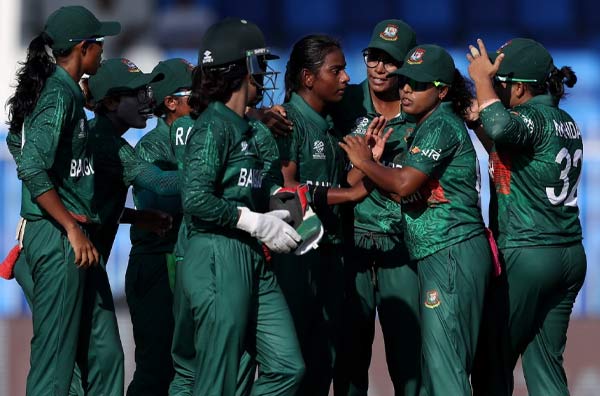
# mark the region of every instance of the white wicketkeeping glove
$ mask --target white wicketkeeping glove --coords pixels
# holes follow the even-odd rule
[[[295,249],[301,240],[301,236],[289,225],[284,221],[290,217],[289,210],[275,210],[263,214],[254,212],[245,207],[237,207],[240,211],[240,216],[236,227],[249,233],[267,246],[272,251],[278,253],[287,253]]]

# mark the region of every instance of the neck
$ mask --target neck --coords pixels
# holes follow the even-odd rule
[[[77,84],[84,73],[83,68],[81,62],[77,62],[75,57],[76,51],[73,50],[68,56],[59,58],[56,61],[58,66],[62,67],[71,77]]]
[[[229,100],[224,104],[229,108],[243,118],[245,116],[245,112],[248,100],[248,86],[245,82],[238,91],[234,92]]]
[[[175,112],[170,112],[166,114],[166,115],[163,119],[168,126],[171,126],[172,124],[178,117]]]
[[[374,108],[376,112],[384,116],[388,120],[396,117],[400,113],[401,109],[401,102],[398,90],[394,90],[386,92],[374,92],[373,90],[369,89]]]
[[[110,112],[105,114],[106,116],[111,122],[117,135],[118,136],[122,136],[129,128],[129,126],[124,123],[120,118],[118,118],[115,112]]]
[[[441,101],[438,101],[436,105],[434,106],[429,110],[419,115],[415,115],[415,117],[417,125],[419,125],[423,123],[439,106],[441,103]]]
[[[303,88],[298,91],[297,94],[304,99],[305,102],[318,113],[322,113],[325,107],[325,102],[319,98],[310,90]]]

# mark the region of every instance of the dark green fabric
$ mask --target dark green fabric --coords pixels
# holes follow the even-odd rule
[[[108,96],[121,94],[125,92],[130,92],[138,89],[143,88],[153,82],[159,81],[164,78],[164,74],[160,72],[144,73],[131,61],[125,58],[115,58],[105,60],[102,62],[96,74],[89,77],[89,87],[91,95],[96,102],[99,102]]]
[[[33,291],[30,295],[34,333],[31,348],[31,368],[28,378],[27,395],[49,394],[54,395],[67,395],[71,387],[73,392],[78,393],[79,386],[73,376],[81,375],[80,383],[87,394],[121,394],[123,390],[123,356],[108,278],[102,263],[89,270],[79,269],[74,263],[74,254],[66,235],[47,219],[27,222],[24,240],[24,259],[29,268],[33,282]],[[76,360],[80,373],[75,367]],[[18,271],[23,275],[28,271]]]
[[[57,66],[55,72],[48,78],[32,113],[25,118],[23,133],[24,144],[21,151],[21,157],[17,164],[18,177],[26,187],[22,189],[21,216],[28,220],[35,220],[49,217],[33,199],[51,189],[55,189],[65,207],[74,213],[87,216],[91,222],[100,222],[94,203],[94,174],[92,148],[89,142],[88,124],[83,106],[84,98],[79,87],[62,67]],[[15,135],[10,134],[13,148]]]
[[[242,118],[220,102],[212,102],[197,120],[187,142],[184,161],[182,199],[187,226],[190,233],[235,228],[238,220],[238,207],[245,207],[258,212],[266,212],[268,208],[269,196],[274,187],[280,185],[281,176],[276,144],[268,128],[261,123]]]
[[[425,395],[442,395],[471,396],[471,386],[469,382],[480,329],[486,290],[491,276],[492,265],[490,248],[487,238],[483,234],[450,246],[422,259],[417,262],[420,290],[420,307],[422,339],[422,375],[423,391]]]
[[[334,373],[334,365],[342,334],[341,321],[344,281],[341,245],[322,244],[317,250],[313,250],[301,256],[290,254],[272,254],[272,267],[290,310],[306,366],[306,374],[296,395],[318,396],[328,394]]]
[[[502,45],[496,52],[490,54],[490,59],[494,62],[497,56],[503,53],[504,57],[496,74],[502,81],[519,81],[532,83],[536,82],[540,83],[545,82],[554,66],[553,60],[549,52],[539,43],[531,39],[523,38],[515,38]]]
[[[297,170],[295,178],[298,182],[316,186],[339,187],[345,182],[345,175],[346,157],[343,151],[339,146],[339,139],[330,119],[319,114],[297,94],[293,93],[290,101],[284,104],[288,119],[294,123],[293,132],[285,137],[280,136],[276,140],[281,161],[292,161],[296,163]],[[340,220],[340,206],[333,206],[334,219],[338,223],[328,227],[321,243],[340,243],[342,234]],[[330,223],[326,219],[324,223]]]
[[[346,296],[344,303],[342,349],[339,355],[334,383],[336,395],[366,396],[368,391],[370,366],[377,313],[383,334],[388,371],[395,390],[395,395],[417,396],[420,388],[420,349],[421,341],[419,317],[419,286],[416,265],[409,260],[408,254],[401,241],[395,240],[384,234],[365,233],[355,235],[356,243],[345,256]]]
[[[463,121],[453,111],[450,103],[442,103],[415,130],[414,137],[402,166],[412,167],[427,175],[429,179],[413,194],[402,198],[402,207],[404,219],[405,240],[412,259],[421,259],[451,245],[483,233],[483,221],[479,205],[479,185],[480,181],[478,161],[474,148]]]
[[[494,281],[486,311],[486,320],[482,332],[473,379],[475,395],[495,396],[512,394],[514,384],[513,373],[518,357],[522,357],[522,365],[529,396],[551,395],[568,396],[567,378],[563,366],[563,355],[567,340],[566,336],[571,312],[578,293],[583,284],[587,266],[585,252],[581,242],[565,245],[514,248],[502,250],[504,274]]]
[[[255,240],[243,233],[233,231],[224,235],[199,233],[191,237],[181,267],[181,286],[194,322],[195,370],[194,396],[228,396],[236,393],[240,360],[246,351],[255,358],[260,370],[251,392],[256,395],[292,395],[296,391],[304,371],[300,348],[296,339],[292,320],[284,298],[272,272],[266,268],[262,250]]]
[[[130,256],[125,277],[125,290],[133,327],[133,336],[135,343],[135,361],[136,367],[133,378],[127,390],[127,396],[148,395],[166,395],[174,374],[171,353],[174,323],[173,314],[173,293],[170,289],[166,254],[152,254],[139,254]]]
[[[540,245],[552,245],[578,242],[583,238],[577,203],[577,187],[582,174],[583,144],[580,130],[570,115],[558,107],[550,95],[540,95],[508,111],[500,102],[490,105],[480,113],[486,132],[494,128],[499,119],[504,120],[498,134],[493,137],[495,141],[494,149],[490,156],[490,168],[494,185],[490,213],[490,223],[501,249]]]
[[[439,46],[431,44],[419,45],[411,49],[405,57],[404,62],[400,68],[389,74],[394,75],[401,75],[413,80],[426,83],[440,82],[450,86],[454,79],[455,65],[451,55],[443,48]]]
[[[173,252],[182,215],[181,200],[181,195],[168,196],[158,195],[147,189],[135,185],[132,191],[136,209],[155,209],[171,214],[173,218],[173,227],[165,236],[161,237],[150,231],[142,229],[132,224],[130,230],[130,237],[132,246],[130,255],[154,253],[161,254]],[[176,160],[172,151],[169,140],[169,127],[162,118],[158,118],[156,127],[141,138],[135,147],[135,151],[139,158],[156,166],[164,171],[172,171],[178,169]]]
[[[194,66],[185,59],[175,58],[159,62],[157,66],[155,66],[152,72],[155,73],[161,73],[164,75],[164,79],[151,84],[154,95],[155,102],[159,105],[163,103],[166,96],[169,96],[181,89],[190,89],[192,85],[192,73]]]
[[[402,21],[397,19],[388,19],[380,22],[375,26],[369,43],[367,48],[376,48],[384,51],[394,58],[398,62],[403,62],[407,52],[416,45],[416,35],[414,31],[409,25]]]

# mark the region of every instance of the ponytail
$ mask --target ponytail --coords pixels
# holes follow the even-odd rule
[[[534,96],[545,94],[550,94],[558,103],[565,95],[564,86],[571,88],[574,86],[577,81],[576,75],[569,66],[564,66],[559,69],[555,67],[553,68],[545,82],[541,83],[528,84],[530,92]]]
[[[55,70],[56,64],[54,60],[48,53],[46,47],[50,45],[52,41],[46,33],[42,33],[31,41],[28,48],[27,57],[25,62],[20,62],[21,67],[17,73],[17,83],[14,95],[7,100],[9,133],[20,133],[24,122],[25,117],[31,114],[35,107],[46,81],[52,74]]]
[[[463,118],[466,116],[471,106],[471,102],[473,98],[473,94],[472,83],[463,76],[458,69],[455,68],[453,82],[449,89],[449,91],[444,101],[451,102],[454,113]]]

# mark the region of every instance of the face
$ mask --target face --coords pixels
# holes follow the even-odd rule
[[[414,116],[418,119],[421,119],[433,111],[446,95],[448,91],[448,87],[437,87],[432,83],[425,83],[417,82],[408,78],[407,81],[401,89],[400,91],[400,95],[402,103],[402,110],[406,113]]]
[[[307,78],[307,82],[312,85],[311,90],[315,96],[325,103],[339,102],[343,98],[344,91],[347,86],[350,79],[345,70],[346,65],[344,53],[338,48],[327,54],[321,67],[316,75],[310,74]]]
[[[504,106],[510,109],[514,104],[512,99],[513,97],[513,93],[518,83],[503,82],[497,81],[499,80],[494,79],[494,90]]]
[[[384,51],[376,49],[368,49],[364,55],[365,63],[367,71],[367,77],[370,89],[376,93],[386,93],[394,91],[398,89],[398,76],[387,77],[388,74],[398,69],[400,63],[395,60],[388,54]]]
[[[147,119],[151,116],[152,110],[152,99],[148,92],[147,88],[143,87],[130,94],[121,95],[116,111],[117,117],[126,125],[132,128],[145,128]]]
[[[174,119],[184,116],[188,115],[191,111],[188,101],[191,93],[190,87],[185,89],[181,89],[172,95],[167,96],[164,100],[164,104],[172,113]]]
[[[83,57],[83,69],[84,73],[91,75],[96,74],[101,62],[103,50],[103,42],[91,41],[85,41],[81,44],[81,49]]]

